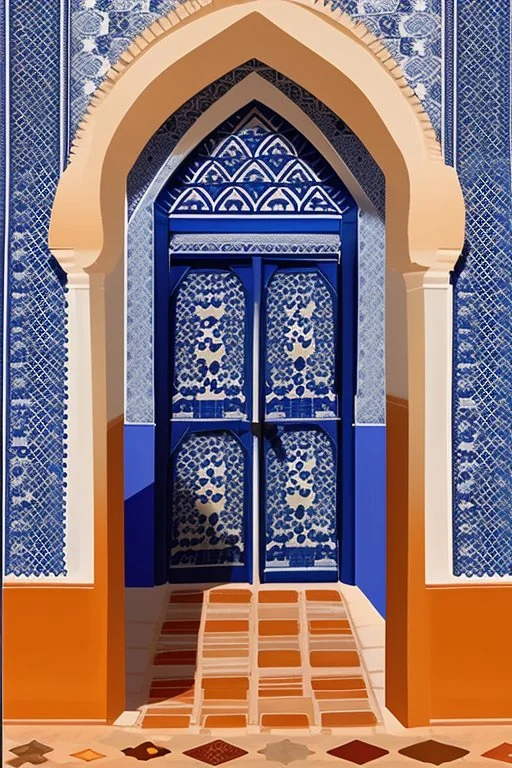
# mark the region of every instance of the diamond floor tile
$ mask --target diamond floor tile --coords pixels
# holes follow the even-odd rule
[[[328,750],[328,754],[359,765],[362,765],[375,760],[385,755],[390,754],[388,750],[367,742],[358,740],[354,740],[335,748]]]
[[[186,751],[183,754],[202,762],[214,766],[221,765],[247,754],[249,752],[222,740],[214,740],[214,741]]]
[[[512,764],[512,743],[505,742],[483,753],[482,757],[488,758],[490,759]]]
[[[427,740],[398,750],[399,753],[417,761],[437,765],[439,765],[459,759],[470,753],[469,750],[433,740]]]

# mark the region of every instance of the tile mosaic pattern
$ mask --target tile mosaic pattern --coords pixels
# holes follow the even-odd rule
[[[5,575],[18,577],[57,576],[67,572],[64,558],[65,536],[64,502],[65,484],[65,457],[64,382],[66,358],[65,291],[61,271],[47,248],[47,233],[52,204],[61,166],[61,144],[63,137],[59,99],[61,84],[60,56],[67,53],[60,49],[59,32],[61,3],[52,0],[33,7],[22,0],[11,0],[8,5],[9,117],[8,177],[6,222],[7,296],[7,319],[5,342],[8,350],[6,387],[9,410],[6,420],[6,474]]]
[[[247,469],[245,453],[234,433],[224,429],[213,432],[200,432],[187,435],[179,445],[173,458],[174,466],[171,513],[171,567],[215,565],[240,565],[245,562],[244,519],[243,511]]]
[[[454,575],[477,576],[512,575],[512,477],[510,470],[512,419],[510,396],[512,389],[512,337],[510,333],[512,254],[510,216],[512,198],[510,112],[511,77],[510,60],[510,1],[472,0],[457,5],[457,89],[456,164],[466,200],[466,242],[461,266],[454,290],[454,357],[455,361],[454,404]]]
[[[400,64],[409,83],[425,106],[435,127],[439,130],[441,119],[441,56],[440,35],[441,3],[437,0],[334,0],[333,5],[347,12],[354,18],[364,22],[372,32],[382,39],[388,49]],[[106,72],[128,45],[133,37],[178,4],[175,0],[71,0],[71,120],[73,133],[86,108],[91,94],[100,83]]]
[[[90,748],[70,754],[70,757],[74,757],[79,759],[85,762],[91,762],[98,759],[105,757],[105,755],[94,750]]]
[[[231,117],[196,149],[174,176],[168,195],[169,212],[174,215],[199,214],[217,215],[226,214],[233,216],[255,214],[268,216],[341,214],[348,207],[344,189],[315,148],[290,125],[270,109],[261,105],[256,108],[245,108]]]
[[[264,755],[267,761],[276,762],[287,765],[298,760],[305,760],[310,755],[315,754],[314,751],[309,749],[306,745],[293,742],[288,739],[267,744],[264,749],[258,750],[258,753]]]
[[[377,725],[379,716],[377,707],[367,686],[366,677],[343,597],[338,589],[286,589],[234,587],[217,587],[203,592],[172,591],[155,659],[149,704],[143,708],[142,727],[184,729],[196,727],[212,732],[222,729],[239,729],[242,734],[250,727],[265,732],[289,728],[307,732],[317,726],[326,732],[339,728]]]
[[[338,544],[336,499],[339,485],[336,467],[336,452],[333,442],[324,429],[304,425],[300,428],[278,425],[275,440],[265,442],[264,453],[265,509],[265,568],[269,570],[282,571],[287,568],[332,570],[337,572]]]
[[[247,754],[246,751],[229,743],[222,740],[216,740],[184,752],[184,754],[208,765],[217,766],[234,760]]]
[[[231,271],[216,269],[191,269],[180,282],[174,295],[175,309],[175,319],[173,345],[174,354],[172,396],[172,415],[181,418],[247,418],[247,407],[245,367],[246,321],[247,308],[244,288],[238,276]]]

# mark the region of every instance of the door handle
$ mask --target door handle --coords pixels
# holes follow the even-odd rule
[[[253,435],[259,438],[265,438],[272,442],[278,439],[278,429],[277,425],[261,422],[251,422],[251,431]]]

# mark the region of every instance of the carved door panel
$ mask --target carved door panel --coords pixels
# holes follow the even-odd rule
[[[338,269],[337,264],[299,265],[266,264],[264,268],[264,302],[263,337],[264,385],[262,395],[265,426],[263,430],[262,508],[264,532],[260,558],[262,578],[266,581],[309,581],[337,579],[339,552],[338,517],[339,482],[338,463],[338,400],[339,362],[338,293],[337,289]]]

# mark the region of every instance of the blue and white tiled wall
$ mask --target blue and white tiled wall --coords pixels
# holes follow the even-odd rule
[[[7,120],[2,159],[5,164],[5,248],[6,323],[4,345],[6,382],[10,404],[5,426],[6,574],[18,576],[64,575],[65,403],[65,280],[46,248],[47,232],[54,191],[65,159],[69,138],[92,92],[130,38],[171,7],[170,0],[69,0],[27,4],[24,0],[8,0],[1,36],[6,49],[5,96],[0,106]],[[512,542],[510,456],[512,371],[509,326],[511,313],[510,176],[510,0],[443,0],[336,0],[336,4],[358,17],[386,42],[428,111],[444,145],[446,159],[457,166],[467,203],[467,244],[455,284],[454,415],[454,566],[456,575],[510,575]],[[267,72],[267,76],[288,87],[278,74]]]

